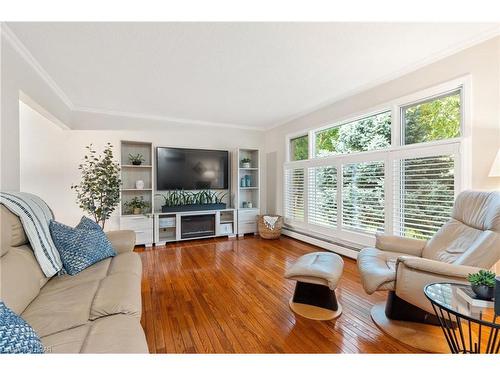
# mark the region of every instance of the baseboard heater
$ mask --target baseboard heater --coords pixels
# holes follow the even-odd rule
[[[287,226],[283,227],[283,234],[296,239],[303,241],[346,256],[351,258],[356,259],[361,247],[357,247],[353,244],[348,244],[336,241],[316,234],[312,234],[308,232],[303,231]]]

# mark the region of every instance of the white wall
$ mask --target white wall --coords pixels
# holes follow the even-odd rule
[[[77,166],[84,154],[84,147],[92,141],[100,150],[108,140],[115,145],[117,152],[120,139],[150,141],[157,145],[228,149],[239,147],[259,148],[266,151],[261,158],[263,166],[269,161],[272,168],[261,175],[268,178],[262,185],[261,202],[269,207],[269,212],[282,212],[282,166],[285,159],[285,138],[287,134],[325,124],[368,109],[391,100],[467,74],[472,78],[472,189],[499,189],[500,179],[486,176],[500,143],[500,38],[492,39],[392,81],[340,101],[264,133],[257,131],[241,129],[166,123],[161,121],[79,112],[71,112],[50,86],[26,60],[6,42],[2,33],[2,71],[1,188],[37,192],[53,206],[59,220],[73,225],[82,215],[74,202],[74,193],[68,187],[79,180]],[[46,110],[46,115],[52,121],[27,114],[22,116],[25,137],[19,137],[19,100],[21,90]],[[56,127],[61,122],[69,124],[76,129],[84,127],[122,129],[118,130],[61,130]],[[45,135],[41,130],[42,126],[50,128]],[[116,226],[117,222],[114,218],[109,227]],[[139,127],[141,131],[125,130]]]
[[[262,132],[239,129],[202,126],[179,125],[166,127],[143,120],[146,129],[139,131],[62,130],[55,124],[26,105],[20,104],[21,148],[21,190],[37,194],[47,201],[53,210],[57,220],[70,225],[75,225],[83,214],[75,202],[75,192],[70,189],[71,185],[80,181],[78,166],[85,153],[85,147],[91,143],[100,151],[108,141],[115,147],[115,156],[119,158],[120,140],[133,140],[151,142],[157,146],[169,146],[199,148],[208,148],[232,150],[238,147],[259,148],[263,144],[264,136]],[[107,230],[118,229],[118,209],[106,226]],[[108,118],[104,116],[95,121],[107,122]],[[131,121],[129,118],[122,121]],[[142,120],[133,119],[137,122]]]
[[[69,124],[71,114],[69,108],[60,98],[34,67],[28,63],[29,57],[28,52],[14,49],[15,44],[3,29],[3,25],[0,24],[1,32],[0,52],[1,68],[1,103],[0,150],[0,190],[19,190],[20,178],[20,162],[19,113],[19,98],[24,95],[29,97],[52,115],[54,121]]]
[[[289,134],[335,122],[341,119],[367,110],[390,101],[462,76],[470,74],[472,82],[472,128],[471,132],[472,172],[471,180],[473,189],[500,189],[500,178],[489,178],[488,173],[500,144],[500,37],[497,37],[427,66],[397,79],[339,101],[302,117],[277,127],[266,133],[266,153],[276,153],[276,171],[268,170],[268,174],[277,175],[275,187],[267,191],[268,207],[276,207],[276,213],[282,213],[283,174],[282,169],[285,158],[285,136]]]

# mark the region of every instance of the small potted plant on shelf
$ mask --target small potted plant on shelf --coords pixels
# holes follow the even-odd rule
[[[251,159],[249,158],[245,158],[241,159],[241,167],[244,168],[250,168],[251,166]]]
[[[467,280],[471,283],[471,287],[477,298],[484,300],[490,300],[494,297],[495,279],[495,274],[491,271],[484,270],[480,270],[479,272],[468,275]]]
[[[131,213],[135,215],[138,215],[143,213],[144,209],[148,208],[149,207],[149,203],[145,201],[143,196],[139,197],[135,197],[128,201],[124,204],[126,209]]]
[[[145,160],[142,154],[137,154],[135,155],[129,154],[129,159],[133,166],[134,165],[138,166],[141,165],[144,161],[145,163]]]

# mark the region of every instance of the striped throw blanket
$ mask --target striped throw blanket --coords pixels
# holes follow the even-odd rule
[[[50,277],[58,273],[62,268],[62,263],[58,252],[53,242],[49,229],[49,222],[53,217],[53,213],[45,202],[40,198],[32,194],[19,192],[14,193],[0,192],[0,202],[13,213],[19,217],[23,225],[24,230],[29,240],[37,260],[46,277]]]

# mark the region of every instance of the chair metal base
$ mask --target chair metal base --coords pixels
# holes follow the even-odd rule
[[[338,302],[334,290],[330,290],[327,286],[319,285],[297,281],[294,295],[289,302],[290,307],[293,312],[308,319],[319,320],[331,320],[336,318],[342,313],[342,307]]]
[[[450,353],[449,348],[444,336],[440,327],[433,325],[408,321],[392,319],[388,318],[386,314],[387,305],[384,301],[374,306],[371,310],[371,316],[376,325],[385,333],[400,342],[410,347],[423,351],[431,353]]]

